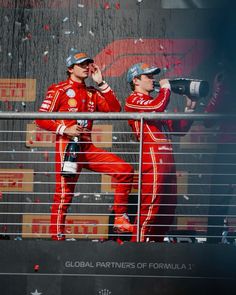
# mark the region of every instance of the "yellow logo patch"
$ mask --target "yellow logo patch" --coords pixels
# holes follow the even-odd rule
[[[76,99],[72,98],[71,97],[68,101],[68,105],[71,107],[76,107],[77,106],[77,102]]]

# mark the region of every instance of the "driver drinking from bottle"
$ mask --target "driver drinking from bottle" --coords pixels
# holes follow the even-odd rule
[[[139,231],[140,242],[151,241],[162,242],[165,234],[169,228],[174,218],[176,202],[176,195],[177,191],[176,184],[176,171],[172,145],[170,137],[170,132],[187,132],[193,122],[189,120],[145,120],[142,129],[140,120],[129,120],[129,124],[138,142],[142,138],[143,143],[142,148],[142,163],[141,172],[142,178],[140,216],[136,217],[136,224],[138,217],[140,226],[137,230],[135,225],[131,241],[137,241],[137,231]],[[161,72],[157,66],[151,66],[145,63],[134,64],[128,71],[127,76],[127,81],[130,85],[132,92],[126,100],[125,111],[130,112],[164,112],[169,103],[171,92],[171,87],[168,79],[162,79],[159,81],[160,89],[159,93],[153,98],[150,93],[154,90],[154,76]],[[196,102],[192,101],[187,97],[185,111],[192,112],[196,106]]]

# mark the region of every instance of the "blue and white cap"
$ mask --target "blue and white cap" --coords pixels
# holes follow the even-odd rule
[[[88,62],[92,63],[95,61],[87,55],[87,54],[76,49],[72,48],[69,53],[69,55],[66,60],[66,66],[69,67],[70,67],[75,64],[79,64],[85,61],[90,61]]]
[[[160,73],[161,69],[155,66],[149,66],[148,64],[144,63],[137,63],[139,64],[135,64],[131,67],[129,69],[127,73],[127,82],[130,83],[134,78],[143,74],[151,74],[155,75]]]

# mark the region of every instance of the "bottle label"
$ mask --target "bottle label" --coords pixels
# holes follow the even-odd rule
[[[195,96],[199,96],[200,82],[201,81],[191,81],[190,84],[189,88],[190,94],[190,95]]]
[[[62,172],[68,172],[70,173],[75,174],[77,173],[77,169],[78,163],[76,162],[65,161],[62,169]]]

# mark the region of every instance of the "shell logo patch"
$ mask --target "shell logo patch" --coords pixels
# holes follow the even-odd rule
[[[77,106],[77,102],[76,99],[72,98],[71,97],[68,101],[68,105],[71,107],[76,107]]]

